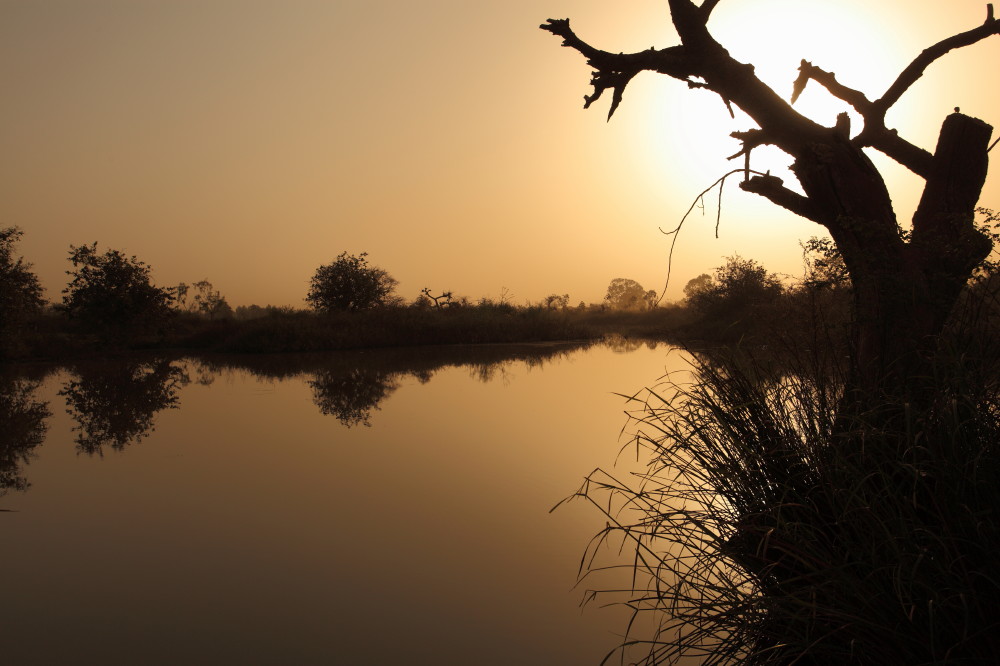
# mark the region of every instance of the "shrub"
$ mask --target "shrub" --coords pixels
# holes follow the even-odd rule
[[[331,264],[319,267],[310,282],[310,287],[306,300],[314,308],[321,311],[354,311],[370,309],[387,303],[398,282],[383,269],[367,265],[366,252],[356,256],[344,252]]]

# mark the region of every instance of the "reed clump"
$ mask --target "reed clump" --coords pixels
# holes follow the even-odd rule
[[[635,427],[632,443],[652,453],[649,467],[625,480],[597,470],[575,496],[589,500],[607,516],[608,526],[591,544],[581,570],[594,598],[631,607],[633,619],[621,648],[605,660],[625,663],[776,664],[994,664],[1000,651],[1000,515],[1000,364],[981,347],[976,358],[944,351],[933,366],[935,393],[925,405],[878,403],[844,413],[846,372],[840,356],[809,349],[794,362],[763,361],[746,351],[693,354],[691,380],[674,380],[630,398]],[[632,585],[610,587],[601,580],[624,566]],[[620,564],[623,547],[631,562]],[[887,410],[900,418],[886,420]]]

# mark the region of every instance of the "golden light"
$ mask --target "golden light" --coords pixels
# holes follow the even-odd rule
[[[901,53],[899,44],[886,28],[887,18],[875,4],[851,0],[804,3],[798,0],[761,0],[754,2],[721,3],[709,25],[712,35],[739,60],[754,65],[758,77],[785,99],[791,99],[792,85],[803,59],[827,71],[834,72],[841,83],[864,92],[872,100],[883,94],[913,54]],[[676,81],[654,83],[636,81],[626,95],[625,105],[643,105],[647,110],[643,115],[642,127],[635,126],[636,135],[644,134],[642,163],[658,173],[681,166],[705,187],[729,168],[740,168],[744,164],[725,161],[725,157],[739,151],[739,142],[729,137],[730,132],[756,127],[752,120],[737,110],[733,120],[721,100],[711,93],[688,90]],[[855,133],[861,128],[859,116],[815,82],[810,82],[793,108],[822,125],[833,126],[839,113],[848,111]],[[789,161],[777,150],[759,149],[754,152],[751,167],[760,171],[783,172]],[[658,46],[669,45],[670,34]]]

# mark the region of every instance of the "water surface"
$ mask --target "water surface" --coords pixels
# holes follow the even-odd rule
[[[0,612],[5,664],[597,664],[616,643],[626,617],[622,609],[578,608],[585,587],[574,587],[583,550],[604,519],[581,501],[548,511],[577,488],[594,467],[610,468],[619,456],[625,404],[614,392],[634,393],[684,361],[664,347],[561,347],[550,345],[207,359],[131,359],[28,370],[29,379],[5,377],[1,418],[8,422],[0,473],[8,494],[0,496],[4,600]]]

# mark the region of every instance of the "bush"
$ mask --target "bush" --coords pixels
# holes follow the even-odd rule
[[[310,287],[306,300],[314,308],[321,311],[356,311],[370,309],[387,303],[398,282],[383,269],[367,265],[366,252],[356,256],[344,252],[331,264],[319,267],[311,280]]]
[[[742,337],[749,333],[759,324],[764,323],[771,308],[776,305],[783,294],[784,289],[778,277],[753,260],[737,256],[727,257],[725,265],[717,268],[712,276],[701,276],[689,282],[685,289],[687,303],[700,320],[698,327],[706,336],[721,339]]]

